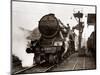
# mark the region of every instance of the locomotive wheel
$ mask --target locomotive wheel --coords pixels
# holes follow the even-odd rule
[[[72,54],[75,53],[75,50],[72,50]]]
[[[62,58],[61,53],[57,53],[59,54],[56,56],[56,64],[60,63],[63,59]]]
[[[57,65],[60,61],[58,57],[57,56],[55,62]]]
[[[34,59],[35,59],[36,64],[40,64],[41,60],[41,56],[39,55],[35,55]]]
[[[72,51],[68,51],[67,56],[68,58],[70,56],[71,52]]]
[[[49,58],[49,62],[50,64],[54,64],[55,63],[55,59],[53,54],[52,56],[50,53]]]

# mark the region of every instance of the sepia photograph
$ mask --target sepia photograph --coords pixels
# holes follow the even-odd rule
[[[96,68],[96,14],[96,5],[87,5],[75,4],[59,3],[47,2],[27,1],[16,0],[12,0],[11,3],[11,44],[12,42],[11,51],[11,73],[12,75],[21,74],[32,74],[37,73],[56,72],[72,71],[89,70],[95,70]]]

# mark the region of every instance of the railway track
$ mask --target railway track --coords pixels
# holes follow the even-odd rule
[[[51,65],[47,63],[43,62],[42,61],[40,65],[36,65],[36,64],[31,67],[27,68],[23,68],[13,72],[12,74],[14,75],[19,74],[23,74],[36,73],[49,72],[55,67],[62,63],[63,63],[63,61],[67,58],[64,58],[60,63],[52,65]]]
[[[75,68],[78,63],[78,57],[72,69],[73,70],[75,70]]]
[[[65,60],[64,61],[64,62],[59,65],[55,68],[51,70],[52,72],[63,71],[69,71],[78,70],[82,70],[86,69],[86,57],[85,56],[81,57],[78,56],[78,53],[71,55],[70,57]]]
[[[43,63],[42,61],[40,65],[36,65],[36,64],[31,67],[27,68],[22,68],[20,71],[20,69],[17,71],[13,72],[14,75],[19,74],[24,74],[35,73],[39,73],[40,71],[40,73],[44,72],[48,72],[61,63],[63,63],[64,59],[66,59],[65,57],[60,63],[52,65],[45,63],[45,60]]]
[[[12,74],[14,75],[17,74],[28,74],[37,73],[52,72],[63,71],[80,70],[91,69],[95,69],[95,64],[93,62],[95,61],[91,58],[93,57],[89,57],[83,56],[82,57],[78,56],[78,53],[74,53],[76,54],[73,54],[69,57],[61,61],[60,63],[52,65],[49,64],[44,62],[44,63],[39,64],[41,65],[35,65],[29,68],[21,68],[21,66],[19,66],[19,70],[17,65],[17,68],[14,72],[14,69]]]
[[[58,64],[56,64],[52,65],[43,63],[44,64],[36,65],[35,65],[31,67],[22,69],[13,73],[13,75],[20,74],[25,74],[32,73],[36,73],[39,72],[37,73],[42,72],[40,73],[44,72],[48,72]]]
[[[83,61],[81,57],[78,57],[72,69],[73,70],[85,69],[85,55],[83,58]]]
[[[13,73],[14,75],[17,74],[21,73],[34,67],[35,66],[37,65],[34,65],[34,66],[27,68],[22,69]]]
[[[61,63],[63,63],[64,59],[60,62],[60,63],[52,65],[44,62],[40,62],[42,63],[40,65],[36,65],[36,64],[31,67],[27,68],[24,68],[13,73],[14,75],[19,74],[24,74],[33,73],[37,73],[48,72]]]
[[[43,63],[39,65],[35,65],[29,68],[27,68],[20,70],[16,72],[13,73],[16,74],[26,74],[39,73],[50,72],[65,71],[69,71],[73,70],[71,71],[76,70],[83,70],[91,68],[95,68],[95,64],[92,63],[93,60],[88,57],[85,56],[79,57],[77,52],[76,54],[74,54],[68,58],[64,60],[58,64],[52,65],[45,63]]]

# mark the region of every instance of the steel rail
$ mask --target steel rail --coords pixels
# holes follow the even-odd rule
[[[29,67],[18,71],[13,74],[18,74],[25,71],[30,69],[38,65],[34,65],[31,67]]]
[[[77,60],[74,65],[72,69],[73,70],[75,70],[76,65],[77,67],[78,61],[78,57]]]

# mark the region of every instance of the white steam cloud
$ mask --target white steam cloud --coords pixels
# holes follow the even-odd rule
[[[15,26],[13,33],[13,40],[12,44],[13,42],[12,47],[12,53],[19,58],[22,62],[20,63],[22,63],[22,67],[29,67],[33,65],[34,61],[33,60],[34,54],[27,54],[25,50],[26,50],[27,46],[27,45],[30,40],[26,39],[26,36],[27,38],[30,34],[29,31],[25,31],[20,29],[19,27]]]

